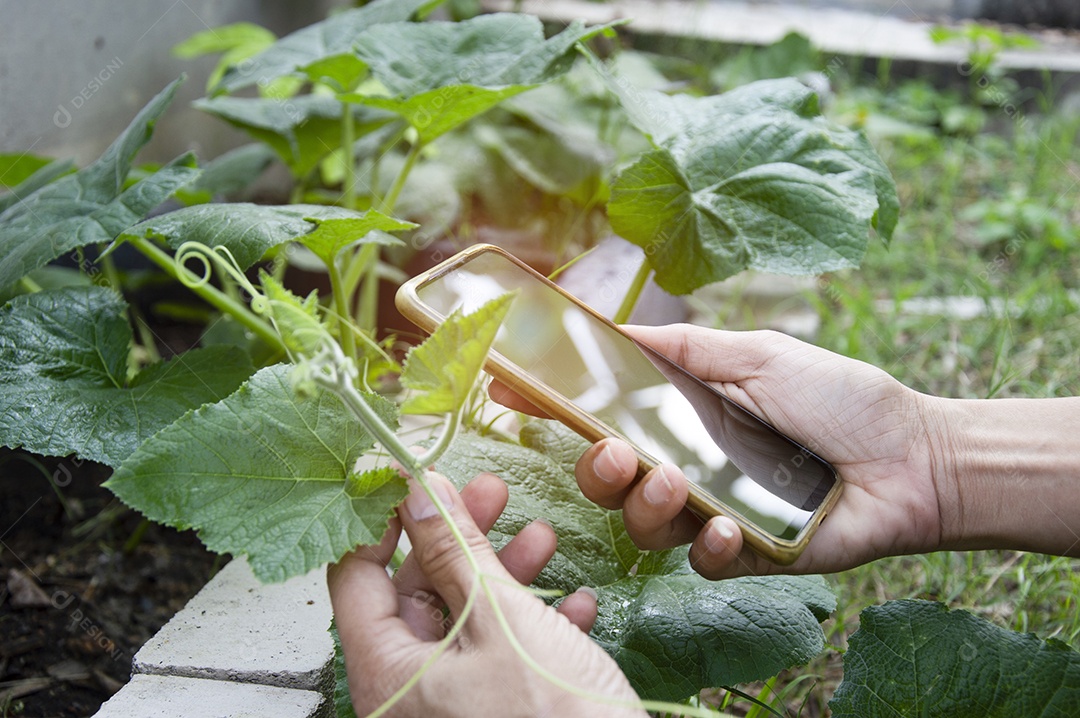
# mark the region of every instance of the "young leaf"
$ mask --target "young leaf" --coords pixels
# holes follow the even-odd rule
[[[78,247],[108,242],[197,175],[192,154],[185,155],[125,190],[124,185],[134,157],[150,138],[154,124],[170,103],[181,81],[176,79],[149,103],[97,161],[76,173],[43,186],[0,213],[0,292],[5,291],[25,274]]]
[[[256,24],[245,22],[232,23],[196,33],[173,47],[173,53],[176,57],[191,59],[202,55],[222,53],[222,56],[207,80],[207,92],[211,91],[221,80],[228,68],[270,47],[278,39],[272,32]]]
[[[374,441],[347,412],[340,400],[326,392],[300,397],[290,385],[291,366],[279,365],[261,370],[230,397],[185,415],[152,437],[132,455],[106,484],[121,500],[156,521],[183,528],[194,528],[210,550],[248,556],[253,572],[263,582],[279,582],[336,560],[359,544],[376,544],[384,533],[395,506],[403,500],[408,490],[398,471],[387,467],[357,474],[353,469],[357,458],[372,448]],[[396,426],[394,405],[374,394],[366,398],[387,424]]]
[[[293,74],[323,59],[349,53],[356,36],[372,25],[405,21],[418,14],[423,15],[443,0],[377,0],[362,7],[335,13],[325,20],[308,26],[282,38],[273,45],[249,60],[228,70],[216,90],[230,92],[257,83],[267,83],[284,76]]]
[[[968,715],[992,718],[1018,716],[1042,717],[1074,715],[1080,703],[1080,655],[1061,641],[1010,631],[964,611],[949,609],[941,603],[902,599],[867,608],[860,615],[860,628],[851,638],[844,659],[844,678],[829,704],[835,718],[869,718],[901,716],[949,716]]]
[[[344,105],[334,98],[320,95],[305,95],[286,99],[218,97],[198,100],[193,105],[226,121],[273,148],[296,176],[304,176],[311,172],[325,156],[341,145],[341,117],[347,108],[354,113],[357,135],[363,134],[394,120],[394,115],[380,110]]]
[[[18,297],[0,309],[0,428],[0,443],[48,455],[64,456],[70,454],[116,467],[148,437],[189,410],[229,395],[253,370],[249,359],[237,348],[219,347],[190,351],[169,361],[149,366],[132,379],[127,378],[127,360],[132,338],[122,297],[103,287],[71,287]]]
[[[356,219],[358,214],[347,209],[328,206],[303,204],[276,206],[242,203],[201,205],[185,208],[144,221],[128,229],[120,238],[137,237],[162,239],[174,249],[189,241],[200,242],[211,247],[222,245],[227,247],[242,269],[247,269],[262,258],[271,248],[297,239],[315,229],[314,220],[341,219]]]
[[[422,141],[428,142],[493,107],[503,100],[532,88],[565,72],[575,58],[574,45],[604,30],[607,26],[586,27],[580,22],[572,23],[558,35],[545,40],[541,21],[535,17],[511,13],[496,13],[461,22],[394,23],[363,33],[356,42],[355,53],[393,96],[385,98],[349,94],[343,98],[401,114],[418,132]]]
[[[398,220],[374,210],[368,210],[358,217],[333,219],[305,218],[317,225],[315,229],[299,238],[300,242],[306,246],[329,266],[333,264],[337,256],[344,248],[362,242],[373,242],[391,246],[404,244],[398,239],[382,233],[411,229],[417,227],[415,223]],[[381,232],[369,236],[375,229]]]
[[[543,517],[552,523],[560,540],[556,554],[535,583],[538,587],[572,592],[585,584],[598,592],[599,615],[591,636],[613,655],[643,699],[682,700],[704,688],[767,678],[787,667],[805,662],[822,650],[823,636],[819,624],[835,607],[835,600],[822,577],[760,577],[711,582],[692,572],[684,548],[652,553],[639,551],[626,533],[620,512],[605,511],[582,496],[574,478],[574,465],[588,444],[553,421],[527,423],[521,434],[522,446],[464,433],[437,464],[437,468],[461,486],[481,471],[493,471],[509,483],[510,503],[488,536],[500,547],[534,518]]]
[[[401,379],[402,385],[416,393],[408,397],[400,407],[403,414],[438,414],[456,411],[464,404],[473,387],[504,317],[516,295],[509,292],[488,302],[468,315],[456,311],[423,343],[411,349],[406,358]]]
[[[268,304],[267,313],[281,337],[291,356],[301,358],[309,358],[318,353],[325,343],[333,340],[318,313],[317,291],[313,290],[305,299],[301,300],[265,271],[260,271],[260,283]]]
[[[616,81],[611,82],[632,121],[658,145],[623,170],[613,184],[608,210],[613,228],[620,235],[646,249],[660,285],[671,293],[684,294],[748,268],[787,274],[817,273],[857,265],[864,253],[871,226],[887,242],[896,226],[899,205],[892,177],[863,134],[835,126],[817,115],[816,95],[796,80],[760,81],[719,96],[696,98],[630,90]]]

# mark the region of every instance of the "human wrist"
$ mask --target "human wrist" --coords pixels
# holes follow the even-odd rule
[[[941,549],[977,549],[1002,548],[1075,555],[1080,545],[1076,534],[1080,525],[1080,491],[1075,443],[1080,431],[1080,399],[1018,399],[964,400],[927,397],[927,411],[931,461],[941,520]]]

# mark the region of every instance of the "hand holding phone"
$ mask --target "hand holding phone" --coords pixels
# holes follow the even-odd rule
[[[400,311],[428,332],[457,308],[467,312],[504,293],[518,291],[485,367],[496,378],[544,412],[594,442],[609,436],[627,440],[636,449],[639,476],[665,461],[679,465],[691,483],[687,506],[703,518],[724,514],[737,522],[749,547],[776,564],[794,562],[838,496],[842,486],[832,466],[663,355],[640,342],[499,248],[478,244],[403,285],[396,300]]]

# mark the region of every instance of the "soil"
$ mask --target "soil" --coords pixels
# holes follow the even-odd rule
[[[0,716],[89,716],[128,680],[133,654],[208,581],[218,560],[203,548],[191,531],[182,533],[156,524],[145,523],[140,515],[122,506],[102,484],[111,472],[106,466],[69,459],[48,459],[0,448]]]

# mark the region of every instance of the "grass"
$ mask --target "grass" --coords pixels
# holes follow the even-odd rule
[[[1006,117],[994,107],[981,109],[990,128],[972,135],[948,135],[935,131],[873,139],[899,183],[902,219],[890,248],[874,243],[859,270],[826,276],[808,298],[822,320],[815,342],[827,348],[878,365],[909,386],[928,393],[961,398],[1080,396],[1080,191],[1080,119],[1052,111],[1044,116]],[[792,716],[821,716],[842,675],[842,655],[863,607],[893,599],[924,598],[967,609],[1004,627],[1059,639],[1080,650],[1080,560],[1007,551],[941,553],[885,559],[829,577],[840,606],[825,625],[829,648],[809,665],[782,673],[777,681],[740,688]],[[915,297],[966,297],[987,307],[986,315],[967,319],[911,311],[904,302]],[[876,91],[860,94],[864,115],[888,110],[888,95]],[[727,710],[751,710],[745,702]],[[836,109],[844,112],[843,96]]]

